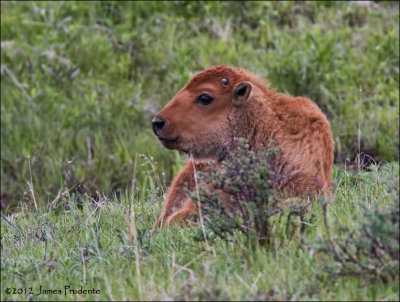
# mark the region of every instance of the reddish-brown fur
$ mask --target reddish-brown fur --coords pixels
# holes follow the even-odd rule
[[[329,194],[334,147],[329,123],[319,108],[307,98],[275,93],[268,85],[255,76],[242,69],[225,66],[216,66],[207,69],[194,76],[189,82],[155,117],[165,119],[166,125],[157,134],[165,147],[189,153],[190,157],[186,165],[173,181],[169,190],[164,212],[156,225],[160,226],[177,220],[188,221],[191,212],[196,211],[196,205],[188,198],[185,188],[195,190],[194,170],[205,170],[209,162],[219,160],[224,149],[234,142],[235,138],[242,137],[247,139],[252,149],[256,149],[262,145],[268,146],[271,138],[281,150],[277,164],[281,172],[290,171],[290,175],[281,185],[282,192],[296,196],[304,194],[313,195],[320,193]],[[251,93],[239,102],[233,97],[240,83],[249,83]],[[214,97],[214,101],[208,105],[199,104],[196,100],[201,93],[208,93]],[[222,77],[228,79],[227,85],[221,82]]]

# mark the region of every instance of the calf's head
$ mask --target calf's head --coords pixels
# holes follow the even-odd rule
[[[182,152],[188,153],[196,159],[218,159],[222,150],[232,140],[235,135],[231,117],[234,110],[243,110],[251,97],[254,88],[246,74],[243,70],[224,66],[216,66],[205,70],[194,76],[184,88],[180,90],[170,102],[156,115],[152,121],[153,130],[163,145],[169,149],[176,149]]]

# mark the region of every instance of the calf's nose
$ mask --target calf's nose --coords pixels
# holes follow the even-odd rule
[[[158,131],[162,130],[165,126],[166,124],[165,120],[160,117],[155,117],[152,121],[152,127],[155,134],[157,135]]]

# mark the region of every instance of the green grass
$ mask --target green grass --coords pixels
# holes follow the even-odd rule
[[[398,158],[399,134],[399,7],[397,2],[380,2],[370,7],[357,3],[335,2],[178,2],[18,2],[2,1],[1,6],[1,197],[2,209],[21,200],[31,200],[25,181],[30,178],[29,163],[35,188],[44,203],[55,198],[62,183],[66,183],[71,192],[93,195],[98,191],[110,196],[116,191],[124,191],[131,183],[135,154],[144,154],[155,157],[168,180],[180,168],[179,154],[163,149],[151,131],[150,120],[196,72],[215,64],[225,64],[243,67],[269,80],[278,91],[311,98],[328,116],[336,143],[335,158],[340,163],[346,158],[353,160],[358,148],[358,124],[361,130],[360,149],[380,160],[394,160]],[[146,186],[152,181],[142,169],[137,169],[137,178],[140,186]]]
[[[42,206],[36,211],[32,205],[23,203],[19,212],[6,217],[9,223],[2,219],[1,230],[1,278],[1,294],[3,300],[125,300],[163,300],[167,299],[188,300],[256,300],[290,300],[397,300],[399,295],[399,278],[386,283],[371,280],[366,277],[335,277],[323,271],[324,265],[333,265],[332,259],[325,255],[322,262],[318,259],[315,247],[317,240],[328,240],[324,226],[321,203],[315,201],[309,213],[315,215],[312,227],[307,228],[301,244],[299,232],[293,237],[284,236],[284,222],[275,224],[275,243],[272,248],[248,245],[244,237],[239,240],[239,245],[216,240],[213,244],[192,240],[197,228],[174,228],[151,233],[152,226],[162,209],[162,204],[154,190],[144,186],[134,194],[126,193],[111,199],[101,198],[97,201],[87,198],[78,203],[74,196],[67,196],[53,208]],[[334,172],[335,185],[332,200],[328,207],[327,219],[333,236],[339,236],[341,227],[346,226],[353,230],[364,219],[362,205],[372,209],[378,205],[383,210],[398,199],[399,163],[381,165],[370,172],[345,172],[335,167]],[[5,294],[6,288],[31,288],[37,293],[40,287],[47,289],[61,289],[62,295],[43,295],[39,296]],[[100,295],[63,294],[65,285],[74,288],[100,289]]]

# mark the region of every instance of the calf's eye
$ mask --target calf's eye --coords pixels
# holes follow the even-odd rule
[[[202,95],[198,96],[197,101],[198,102],[203,105],[208,105],[214,101],[212,100],[214,100],[212,96],[208,94],[200,94]]]

